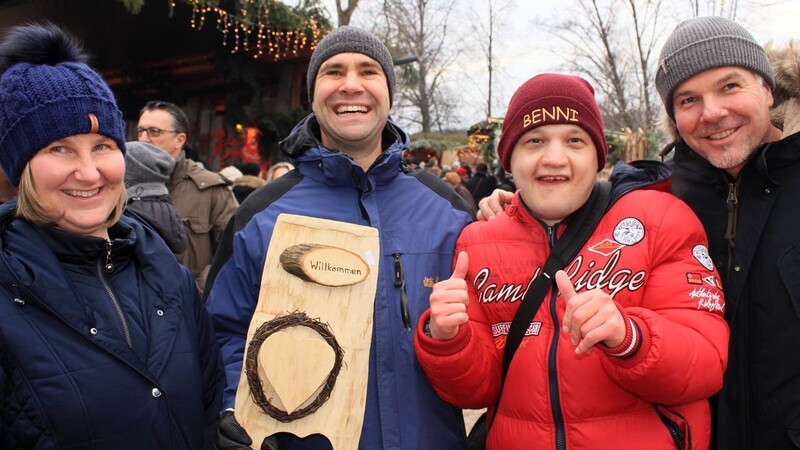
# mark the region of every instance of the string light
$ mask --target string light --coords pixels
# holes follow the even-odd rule
[[[193,9],[190,24],[193,29],[200,30],[205,26],[207,16],[216,15],[216,26],[222,35],[222,45],[230,48],[231,53],[242,51],[252,53],[256,59],[262,56],[269,57],[276,61],[290,57],[296,57],[301,49],[307,48],[313,50],[325,34],[316,16],[312,12],[293,30],[276,29],[269,21],[270,6],[273,2],[266,0],[240,0],[238,14],[234,15],[222,8],[207,4],[208,0],[187,0]]]

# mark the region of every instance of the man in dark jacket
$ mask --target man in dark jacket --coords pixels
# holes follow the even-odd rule
[[[202,293],[213,256],[219,244],[223,230],[237,208],[238,204],[224,179],[217,173],[207,170],[199,163],[188,158],[184,148],[189,138],[189,121],[183,110],[173,103],[161,101],[150,101],[140,111],[137,131],[139,140],[153,144],[168,153],[176,162],[167,185],[173,205],[181,215],[187,234],[187,246],[178,259],[194,274],[198,289]]]
[[[374,305],[368,372],[357,375],[366,379],[366,402],[360,436],[352,436],[363,450],[463,449],[465,435],[461,412],[437,397],[417,362],[413,349],[412,327],[426,308],[434,281],[450,277],[454,244],[462,228],[473,219],[465,202],[449,186],[428,171],[411,171],[402,158],[402,152],[409,147],[409,136],[388,117],[396,81],[392,59],[386,47],[373,35],[354,27],[340,27],[320,42],[311,57],[308,73],[308,95],[314,112],[303,119],[279,146],[297,168],[249,196],[226,229],[210,273],[207,288],[208,308],[213,316],[227,374],[224,406],[232,407],[239,382],[248,327],[257,304],[265,258],[278,215],[286,212],[378,228],[380,239],[380,259]],[[250,445],[230,412],[223,416],[217,446],[223,449],[240,449]],[[331,449],[326,439],[313,435],[307,439],[281,439],[280,449]],[[351,323],[355,327],[364,327],[364,323]]]
[[[659,58],[656,85],[669,117],[679,132],[672,164],[674,172],[673,192],[689,204],[699,217],[708,234],[712,258],[722,278],[727,304],[725,315],[731,330],[728,368],[717,400],[715,429],[718,449],[779,449],[800,447],[800,362],[794,346],[800,339],[800,238],[797,232],[800,200],[800,132],[787,136],[770,121],[770,109],[779,94],[768,56],[745,29],[725,18],[709,17],[688,20],[680,23],[666,42]]]

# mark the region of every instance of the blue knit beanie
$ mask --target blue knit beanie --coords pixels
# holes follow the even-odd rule
[[[0,43],[0,164],[14,186],[18,185],[23,168],[38,151],[55,141],[78,134],[97,133],[113,139],[124,154],[125,150],[124,122],[112,92],[101,76],[86,64],[87,57],[76,38],[53,24],[38,25],[32,24],[12,28]]]

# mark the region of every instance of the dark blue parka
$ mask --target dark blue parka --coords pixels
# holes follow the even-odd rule
[[[277,217],[282,213],[298,214],[379,228],[381,255],[370,352],[366,408],[359,448],[365,450],[394,449],[424,449],[451,450],[463,448],[464,426],[460,412],[437,397],[418,364],[413,349],[412,326],[428,307],[432,283],[449,277],[455,241],[463,227],[471,221],[470,209],[459,195],[441,180],[426,171],[411,172],[402,160],[402,152],[408,145],[408,135],[390,120],[382,136],[386,148],[366,172],[346,154],[323,147],[319,140],[320,131],[315,115],[311,114],[299,124],[281,146],[297,168],[250,195],[229,224],[214,260],[206,289],[209,294],[208,307],[214,319],[228,378],[225,399],[226,406],[233,406],[241,370],[247,330],[257,302],[264,261]],[[292,443],[290,449],[323,449],[328,447],[312,437],[306,443]]]
[[[16,201],[0,206],[0,447],[48,449],[192,449],[211,448],[221,402],[223,372],[209,317],[199,299],[193,278],[153,230],[127,215],[109,230],[110,240],[67,233],[50,226],[40,227],[13,216]]]

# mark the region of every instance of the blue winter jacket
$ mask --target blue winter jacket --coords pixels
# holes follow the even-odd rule
[[[411,172],[402,159],[402,152],[408,145],[408,135],[390,120],[383,133],[384,151],[366,172],[344,153],[323,148],[319,140],[319,127],[312,113],[298,124],[288,138],[281,143],[282,150],[292,158],[297,169],[251,194],[230,222],[214,260],[206,289],[209,294],[207,306],[213,316],[226,370],[227,386],[224,397],[225,407],[232,407],[240,376],[246,333],[257,302],[264,260],[277,216],[281,213],[304,215],[374,227],[379,230],[381,255],[370,355],[365,416],[359,449],[462,449],[464,444],[464,428],[461,413],[438,398],[418,364],[413,349],[413,325],[427,308],[433,283],[450,276],[455,241],[463,227],[472,221],[470,208],[448,185],[426,171]],[[294,442],[289,448],[330,448],[313,438]],[[401,267],[404,280],[395,280],[395,269]]]
[[[219,415],[224,374],[210,319],[198,296],[192,275],[182,266],[157,234],[136,219],[125,216],[109,230],[110,240],[67,233],[52,227],[40,227],[13,216],[16,202],[0,206],[0,449],[211,449]]]

